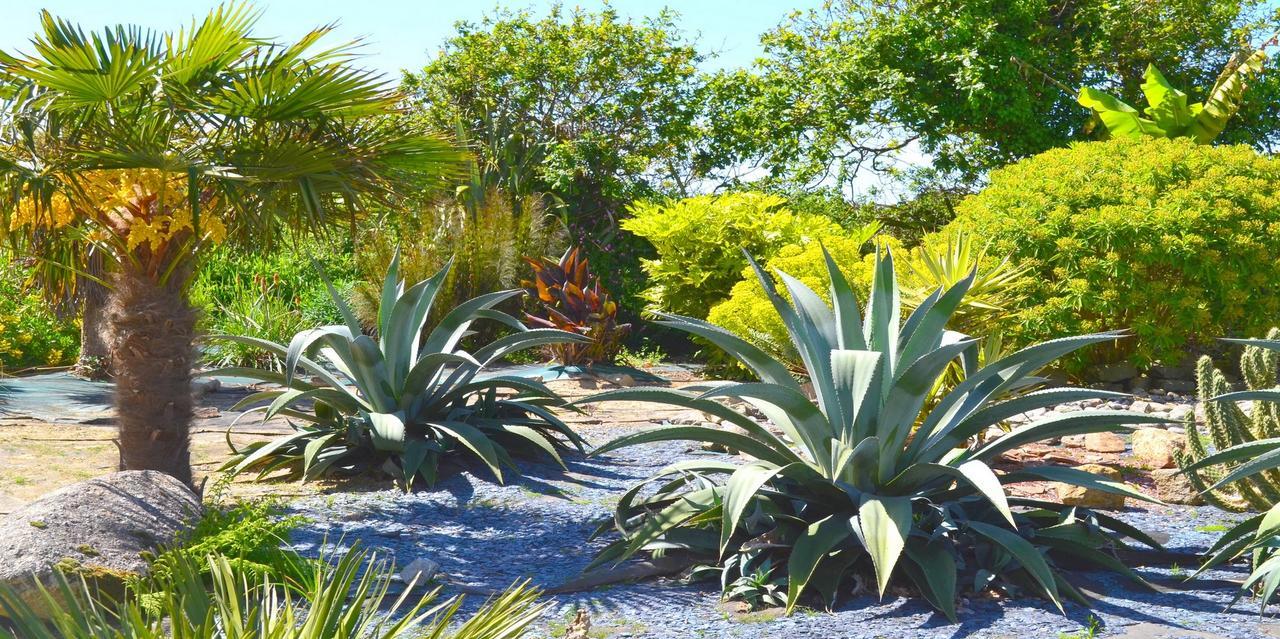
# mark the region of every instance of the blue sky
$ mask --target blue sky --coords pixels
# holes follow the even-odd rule
[[[340,23],[339,38],[365,37],[368,43],[366,64],[398,77],[400,68],[419,69],[451,34],[456,20],[475,20],[496,7],[527,8],[541,14],[552,3],[548,0],[528,0],[507,2],[456,0],[260,0],[254,4],[264,12],[257,33],[292,40],[314,26],[335,21]],[[793,10],[817,7],[821,0],[615,0],[610,4],[623,15],[639,18],[670,6],[681,14],[681,27],[696,37],[702,50],[719,53],[709,68],[747,66],[759,53],[758,36],[784,19]],[[38,12],[42,7],[89,28],[109,24],[130,23],[165,30],[188,23],[193,15],[204,15],[216,2],[192,2],[188,0],[0,0],[0,50],[27,50],[29,38],[38,26]],[[569,0],[564,7],[602,8],[601,0]]]

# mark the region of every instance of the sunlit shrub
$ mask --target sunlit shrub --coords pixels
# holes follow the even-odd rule
[[[701,319],[716,304],[727,298],[747,265],[744,249],[759,259],[767,259],[787,244],[804,244],[810,240],[844,235],[842,229],[833,221],[820,215],[792,213],[781,196],[746,192],[693,197],[671,202],[642,202],[632,206],[632,217],[622,222],[623,228],[650,241],[658,257],[641,262],[651,282],[644,296],[655,308]]]
[[[1187,348],[1223,335],[1262,334],[1280,313],[1280,259],[1280,162],[1242,146],[1200,147],[1188,141],[1144,138],[1078,144],[1038,155],[992,173],[988,188],[960,203],[952,228],[967,229],[991,242],[991,251],[1011,254],[1015,263],[1031,269],[1032,282],[1022,307],[1008,319],[1004,332],[1021,343],[1111,329],[1131,329],[1137,336],[1090,352],[1100,361],[1128,359],[1137,366],[1181,360]],[[1065,362],[1068,370],[1079,370],[1093,360],[1080,356]]]
[[[79,350],[79,328],[73,320],[59,318],[49,307],[37,292],[24,285],[29,275],[29,268],[23,263],[14,261],[6,257],[0,267],[0,366],[10,371],[27,367],[70,364],[75,361]]]

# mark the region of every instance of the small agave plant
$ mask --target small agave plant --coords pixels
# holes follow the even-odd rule
[[[407,491],[418,476],[429,485],[436,483],[441,458],[465,450],[482,460],[500,482],[505,468],[514,468],[510,451],[521,450],[544,453],[562,463],[557,450],[575,448],[582,452],[585,442],[549,409],[565,402],[541,382],[521,377],[485,374],[491,364],[514,352],[547,344],[582,341],[587,338],[555,329],[531,329],[494,306],[523,293],[518,289],[489,293],[461,303],[423,336],[432,303],[447,277],[449,264],[430,278],[407,288],[399,278],[399,254],[390,263],[381,294],[376,338],[365,335],[347,303],[330,283],[329,290],[346,323],[299,332],[287,346],[254,337],[224,335],[219,338],[258,347],[283,359],[284,373],[250,368],[226,368],[219,373],[243,376],[281,386],[245,397],[236,407],[269,419],[278,415],[290,418],[295,433],[236,449],[223,469],[235,472],[257,471],[260,477],[282,470],[291,478],[311,479],[333,471],[383,470],[397,478]],[[459,345],[472,323],[481,319],[505,324],[512,332],[470,352]]]
[[[1156,548],[1155,540],[1115,518],[1081,508],[1006,495],[1005,485],[1047,479],[1151,501],[1123,484],[1071,468],[1038,465],[999,475],[990,466],[1005,452],[1031,442],[1161,421],[1154,416],[1118,411],[1051,412],[1039,420],[978,444],[977,436],[1010,417],[1063,402],[1122,395],[1098,390],[1063,388],[1008,394],[1049,363],[1081,347],[1118,338],[1115,332],[1065,338],[1031,346],[978,368],[976,340],[944,328],[972,284],[973,276],[928,296],[903,322],[891,254],[878,255],[865,321],[847,279],[828,254],[826,258],[834,308],[796,279],[779,272],[791,302],[780,296],[771,277],[754,267],[804,363],[812,390],[798,383],[786,366],[738,336],[694,318],[666,315],[662,323],[715,343],[756,374],[760,382],[715,384],[695,389],[637,388],[608,391],[584,401],[652,401],[699,410],[740,428],[740,432],[697,426],[666,427],[622,437],[595,451],[599,454],[643,443],[678,440],[710,442],[738,451],[747,459],[699,459],[674,463],[621,497],[613,522],[622,537],[602,551],[592,566],[619,561],[643,551],[684,552],[724,572],[721,583],[736,592],[766,567],[784,587],[788,612],[809,592],[830,604],[865,574],[881,595],[895,582],[919,594],[954,621],[960,592],[999,589],[1009,595],[1040,594],[1061,608],[1062,596],[1084,600],[1056,568],[1064,562],[1110,569],[1142,581],[1114,556],[1123,535]],[[927,406],[935,382],[954,359],[966,366],[964,379]],[[716,400],[740,400],[760,410],[772,428]]]

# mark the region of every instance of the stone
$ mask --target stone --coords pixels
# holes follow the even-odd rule
[[[1163,379],[1187,380],[1194,378],[1194,368],[1178,366],[1158,366],[1150,367],[1149,373],[1156,377]]]
[[[47,604],[36,583],[56,592],[57,582],[55,571],[66,573],[74,581],[81,578],[110,596],[123,596],[125,579],[146,573],[149,565],[144,557],[172,541],[198,519],[203,509],[199,497],[174,477],[155,471],[123,471],[62,487],[0,518],[0,582],[8,585],[39,614],[47,614]]]
[[[1118,495],[1097,490],[1064,483],[1055,483],[1054,487],[1062,504],[1082,507],[1111,510],[1124,509],[1126,498],[1122,495]],[[1078,470],[1103,476],[1113,481],[1122,481],[1122,474],[1117,470],[1108,466],[1097,464],[1085,464],[1074,468]]]
[[[440,568],[438,563],[430,559],[420,557],[415,559],[399,572],[400,579],[406,584],[413,584],[416,586],[422,586],[429,583],[439,574]]]
[[[221,387],[221,383],[219,379],[215,377],[202,377],[196,378],[191,381],[192,394],[197,400],[207,395],[219,392]]]
[[[1086,435],[1069,435],[1061,437],[1061,442],[1063,446],[1075,448],[1085,448],[1085,443]]]
[[[1174,433],[1162,428],[1138,428],[1131,436],[1134,457],[1147,467],[1159,469],[1172,468],[1175,464],[1174,454],[1185,447],[1186,443],[1185,435]]]
[[[1124,438],[1117,434],[1109,432],[1102,432],[1098,433],[1090,433],[1085,435],[1084,448],[1092,452],[1107,453],[1118,453],[1126,450],[1126,444]]]
[[[1189,505],[1202,505],[1204,501],[1180,468],[1155,469],[1151,474],[1157,498],[1166,503]]]
[[[1180,379],[1164,379],[1161,384],[1162,388],[1169,393],[1189,393],[1197,390],[1196,382],[1192,380]]]
[[[1129,410],[1140,413],[1148,413],[1152,412],[1153,403],[1143,400],[1136,400],[1129,406]]]
[[[1091,377],[1101,382],[1113,383],[1122,382],[1138,376],[1139,372],[1133,365],[1126,362],[1096,367],[1092,370]]]
[[[1133,392],[1144,391],[1149,388],[1152,384],[1151,378],[1145,375],[1141,375],[1128,381],[1128,389]]]
[[[1180,422],[1184,421],[1193,414],[1194,410],[1191,406],[1184,404],[1179,404],[1171,408],[1168,414],[1168,418],[1172,421]]]

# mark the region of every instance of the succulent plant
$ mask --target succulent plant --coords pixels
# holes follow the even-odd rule
[[[1257,342],[1243,341],[1245,345],[1240,360],[1240,369],[1247,391],[1232,394],[1232,386],[1207,355],[1197,361],[1196,374],[1199,395],[1204,403],[1204,414],[1209,440],[1215,450],[1221,451],[1252,442],[1280,437],[1280,398],[1273,391],[1280,383],[1280,352],[1259,343],[1280,340],[1280,329],[1272,328],[1264,341]],[[1194,486],[1209,503],[1225,510],[1240,512],[1251,509],[1265,511],[1280,501],[1280,471],[1272,469],[1243,477],[1235,481],[1223,483],[1219,480],[1232,473],[1239,464],[1205,465],[1199,463],[1208,456],[1206,439],[1192,416],[1186,423],[1188,444],[1186,450],[1175,454],[1176,461]],[[1246,412],[1239,401],[1252,401],[1252,407]]]
[[[527,321],[534,326],[557,329],[584,336],[589,340],[548,344],[543,348],[558,362],[564,365],[574,365],[612,362],[622,346],[622,340],[630,330],[630,324],[619,324],[617,320],[618,307],[595,275],[589,269],[588,259],[581,256],[578,247],[572,247],[557,261],[545,257],[524,259],[533,268],[533,280],[524,280],[521,284],[538,306],[537,312],[525,314]]]
[[[1062,388],[1007,394],[1048,363],[1079,348],[1123,336],[1118,331],[1063,338],[1028,347],[978,367],[977,340],[945,329],[974,280],[973,273],[945,290],[938,288],[902,322],[892,256],[878,255],[865,320],[846,277],[827,255],[833,307],[792,276],[778,273],[791,301],[784,299],[760,267],[755,271],[803,360],[812,387],[801,385],[785,365],[739,336],[696,318],[666,315],[663,324],[708,339],[747,366],[761,382],[712,384],[698,388],[636,388],[607,391],[583,401],[653,401],[702,411],[740,430],[695,426],[665,427],[624,436],[597,449],[597,455],[627,446],[660,441],[704,441],[739,451],[744,458],[704,458],[674,463],[621,497],[612,523],[621,537],[600,553],[593,565],[620,561],[641,552],[686,552],[703,564],[721,568],[724,588],[741,589],[765,568],[784,583],[789,611],[809,592],[830,603],[863,574],[882,596],[892,583],[906,586],[954,621],[961,590],[1040,594],[1060,606],[1061,597],[1084,601],[1056,567],[1061,561],[1099,566],[1141,580],[1114,556],[1123,535],[1156,547],[1156,541],[1115,518],[1085,509],[1006,495],[1005,485],[1028,481],[1059,481],[1149,501],[1126,485],[1073,468],[1032,465],[999,475],[990,467],[1002,454],[1025,444],[1064,435],[1092,433],[1163,421],[1160,417],[1121,411],[1054,412],[980,444],[975,437],[1010,417],[1063,402],[1123,396],[1101,390]],[[965,367],[964,379],[928,405],[936,381],[956,359]],[[766,425],[718,400],[744,401],[765,415]]]
[[[287,346],[248,336],[221,336],[271,352],[284,360],[284,372],[232,367],[221,372],[278,384],[283,387],[252,394],[235,408],[252,407],[245,414],[262,412],[264,421],[278,415],[291,419],[295,433],[236,449],[223,469],[235,472],[257,471],[260,477],[284,469],[290,477],[310,479],[335,470],[382,470],[394,476],[407,491],[418,477],[434,485],[441,459],[464,450],[479,458],[501,482],[504,468],[514,467],[510,450],[546,453],[559,462],[558,449],[574,447],[581,451],[586,443],[549,409],[564,404],[563,399],[539,381],[516,376],[487,374],[489,366],[512,352],[548,344],[586,341],[582,336],[555,329],[528,328],[518,320],[492,307],[523,292],[518,289],[489,293],[458,304],[423,336],[431,304],[448,276],[448,265],[430,278],[407,288],[398,278],[398,255],[390,264],[382,289],[377,338],[367,336],[341,295],[330,285],[329,290],[346,323],[299,332]],[[513,332],[471,352],[459,346],[473,322],[480,320],[502,322]]]

